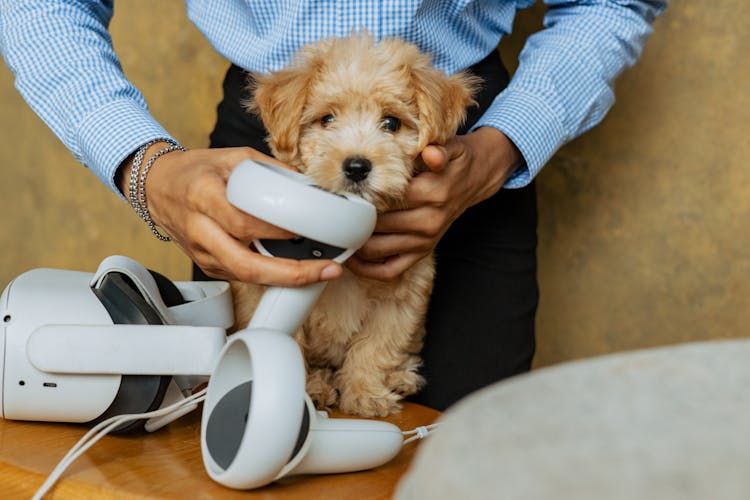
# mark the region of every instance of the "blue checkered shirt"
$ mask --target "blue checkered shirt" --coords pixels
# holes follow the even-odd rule
[[[79,160],[119,195],[113,179],[116,169],[136,148],[154,138],[172,137],[148,112],[144,97],[124,76],[107,30],[113,11],[112,1],[59,0],[0,0],[0,48],[20,93]],[[560,146],[598,123],[614,102],[613,80],[638,59],[655,17],[666,7],[666,0],[546,0],[545,28],[528,39],[519,59],[519,66],[507,89],[500,93],[476,126],[493,126],[507,135],[518,147],[526,162],[506,181],[506,188],[527,185]],[[323,37],[346,36],[355,30],[366,30],[378,38],[397,36],[412,42],[433,56],[434,63],[448,74],[469,67],[495,50],[501,38],[510,32],[516,11],[531,6],[535,0],[486,0],[318,1],[186,0],[188,16],[221,55],[244,69],[265,72],[283,67],[298,47]]]

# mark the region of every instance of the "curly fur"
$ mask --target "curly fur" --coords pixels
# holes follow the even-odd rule
[[[373,203],[381,211],[400,208],[409,180],[418,172],[418,155],[427,144],[441,144],[448,140],[465,118],[466,107],[473,103],[472,96],[478,81],[467,74],[446,75],[432,66],[430,58],[408,43],[394,38],[378,42],[364,34],[346,38],[325,40],[303,48],[291,65],[275,73],[252,75],[252,100],[246,104],[248,109],[259,114],[269,133],[268,142],[274,156],[308,175],[319,186],[330,191],[354,193]],[[391,283],[360,278],[347,270],[341,278],[329,283],[317,305],[295,337],[304,354],[308,372],[307,390],[319,408],[337,407],[344,412],[364,416],[384,416],[400,409],[400,399],[417,391],[424,382],[418,371],[424,319],[433,281],[434,261],[430,254]],[[237,328],[247,325],[264,287],[243,283],[233,283]],[[353,156],[369,159],[373,168],[362,182],[353,182],[345,176],[341,165]],[[383,129],[384,117],[395,117],[402,123],[397,131]]]

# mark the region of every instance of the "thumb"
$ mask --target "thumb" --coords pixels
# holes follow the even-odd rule
[[[447,167],[449,163],[464,154],[464,143],[455,136],[442,145],[430,144],[425,147],[421,153],[422,161],[428,169],[434,172],[440,171]]]
[[[430,171],[436,172],[441,170],[447,166],[448,160],[448,152],[444,146],[434,145],[428,145],[422,150],[421,157],[424,164]]]

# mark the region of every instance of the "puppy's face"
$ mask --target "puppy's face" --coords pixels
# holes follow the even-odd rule
[[[332,192],[357,194],[371,202],[380,210],[397,207],[415,170],[415,159],[427,144],[444,142],[453,135],[463,119],[475,85],[474,80],[464,75],[447,76],[432,67],[429,60],[412,45],[396,40],[375,42],[366,35],[351,38],[327,40],[305,48],[296,63],[279,72],[257,77],[251,107],[258,111],[270,134],[268,140],[274,155],[309,176],[319,186]]]

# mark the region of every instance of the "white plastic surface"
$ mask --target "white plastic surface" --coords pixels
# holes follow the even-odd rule
[[[201,444],[204,464],[210,478],[230,488],[245,489],[254,488],[270,483],[283,468],[289,459],[296,443],[301,424],[305,393],[305,377],[303,360],[298,345],[289,337],[276,332],[261,330],[244,330],[231,336],[224,349],[210,380],[202,417]],[[218,403],[229,391],[249,380],[253,380],[252,397],[245,431],[238,450],[231,464],[225,469],[218,465],[211,456],[206,440],[206,433],[210,416]]]
[[[149,419],[145,422],[144,429],[148,432],[153,432],[165,426],[198,408],[198,403],[186,404],[181,408],[166,415]],[[167,407],[185,399],[185,397],[174,378],[170,382],[159,409]]]
[[[391,423],[373,420],[338,418],[322,418],[316,417],[311,424],[309,449],[300,463],[288,474],[333,473],[351,472],[370,469],[385,464],[396,456],[402,448],[403,435],[400,429]]]
[[[295,288],[289,287],[269,287],[264,293],[248,325],[249,329],[261,328],[285,333],[292,336],[302,324],[316,303],[326,286],[327,282],[320,282],[308,286]]]
[[[191,301],[174,307],[167,307],[160,295],[156,282],[148,270],[135,260],[124,256],[114,255],[105,258],[100,264],[90,281],[91,287],[97,288],[105,276],[112,272],[118,272],[130,277],[147,303],[155,309],[164,324],[179,325],[210,326],[217,326],[225,329],[231,327],[234,322],[231,293],[228,282],[174,282],[184,299]]]
[[[224,329],[230,328],[234,323],[234,317],[232,297],[229,283],[224,281],[217,281],[213,282],[173,282],[188,303],[168,307],[172,320],[172,324],[183,325],[220,327]]]
[[[337,473],[370,469],[388,462],[400,452],[404,436],[397,426],[386,422],[360,419],[328,418],[317,413],[304,390],[304,374],[302,357],[298,347],[290,337],[269,330],[243,330],[230,338],[219,360],[209,383],[207,398],[204,404],[201,433],[203,461],[210,477],[223,485],[238,489],[250,489],[263,486],[286,475],[313,473]],[[232,463],[225,469],[214,462],[206,442],[206,430],[213,410],[225,394],[248,380],[253,380],[252,399],[244,435],[240,437],[241,443]],[[306,440],[294,457],[290,457],[300,432],[303,404],[307,405],[310,424]]]
[[[260,219],[305,237],[342,248],[358,248],[366,242],[375,227],[376,210],[373,205],[361,198],[351,195],[339,196],[314,187],[309,179],[303,175],[281,167],[248,159],[240,163],[231,173],[227,186],[227,199],[236,207]]]
[[[164,375],[174,374],[206,375],[211,372],[224,342],[224,326],[233,322],[228,284],[180,282],[176,285],[185,297],[197,303],[184,305],[176,314],[164,305],[151,275],[140,264],[126,257],[114,256],[103,260],[97,274],[55,269],[35,269],[20,275],[6,287],[0,300],[0,382],[1,386],[0,415],[9,419],[63,422],[87,422],[97,417],[110,406],[120,386],[121,375],[124,371]],[[124,272],[138,283],[142,280],[141,290],[163,318],[194,324],[209,323],[211,327],[113,326],[110,315],[90,288],[107,272],[114,270]],[[52,322],[66,327],[54,327]],[[103,336],[92,338],[101,332]],[[32,364],[29,354],[37,365]]]
[[[4,408],[3,404],[4,398],[3,392],[4,372],[5,347],[6,341],[6,328],[12,319],[8,310],[8,295],[13,282],[11,282],[3,291],[0,295],[0,417],[4,416]]]
[[[26,354],[26,344],[31,333],[52,318],[61,323],[82,324],[103,324],[112,323],[109,315],[88,286],[93,274],[89,273],[51,269],[35,269],[19,275],[6,289],[7,304],[4,313],[12,318],[5,326],[5,354],[2,365],[3,377],[3,417],[9,419],[66,422],[85,422],[97,417],[108,407],[117,393],[120,383],[121,375],[84,376],[80,375],[49,374],[36,369],[30,362]]]
[[[167,324],[174,323],[166,305],[158,292],[158,288],[154,279],[147,269],[137,262],[130,258],[125,256],[113,255],[105,258],[100,264],[90,281],[90,288],[99,288],[101,282],[109,273],[114,272],[122,273],[130,278],[137,287],[140,293],[144,298],[148,304],[154,308],[160,317],[163,324]]]
[[[88,374],[167,375],[210,375],[225,343],[225,331],[218,327],[201,327],[170,325],[116,325],[45,324],[35,329],[28,338],[26,353],[31,364],[40,371],[51,373]]]

